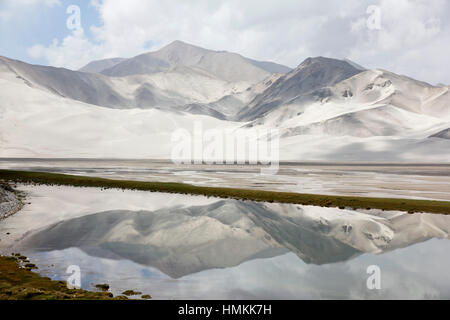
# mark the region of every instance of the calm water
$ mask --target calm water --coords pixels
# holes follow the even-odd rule
[[[307,206],[272,204],[145,192],[62,187],[42,187],[20,186],[28,193],[30,202],[22,211],[0,223],[0,251],[5,253],[21,251],[39,266],[39,272],[55,279],[67,279],[66,268],[71,265],[80,266],[83,288],[92,289],[94,284],[108,283],[116,294],[128,289],[149,293],[156,299],[327,299],[331,298],[348,299],[393,299],[450,298],[450,243],[449,238],[450,216],[425,214],[409,215],[397,212],[357,211]],[[368,290],[368,266],[378,266],[380,270],[381,289]]]
[[[153,160],[68,159],[0,159],[0,168],[51,172],[102,177],[108,178],[153,181],[179,182],[199,185],[287,191],[305,193],[410,198],[445,200],[450,201],[450,164],[360,163],[283,163],[275,175],[261,175],[261,167],[248,165],[175,165],[171,161]]]

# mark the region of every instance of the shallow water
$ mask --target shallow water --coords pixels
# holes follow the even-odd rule
[[[25,170],[42,171],[120,179],[141,180],[145,181],[180,182],[204,186],[221,186],[241,188],[308,193],[359,196],[394,197],[417,199],[433,199],[450,201],[450,164],[358,163],[283,163],[275,175],[261,175],[261,167],[249,165],[176,165],[169,161],[157,160],[59,159],[0,159],[0,168]]]
[[[135,191],[103,190],[92,188],[52,187],[44,186],[19,186],[28,193],[29,204],[22,211],[0,223],[0,251],[4,253],[21,252],[39,267],[39,272],[54,279],[68,279],[67,268],[71,265],[80,266],[82,288],[93,289],[94,284],[109,283],[114,294],[130,289],[149,293],[156,299],[290,299],[335,298],[346,299],[377,298],[392,299],[450,298],[450,241],[450,216],[423,214],[408,215],[398,212],[360,211],[282,204],[273,204]],[[367,289],[368,266],[379,266],[381,289]]]

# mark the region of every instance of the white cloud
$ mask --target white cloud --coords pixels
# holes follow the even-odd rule
[[[92,61],[92,57],[101,56],[104,54],[102,47],[93,45],[85,36],[83,29],[75,31],[60,42],[56,39],[53,40],[52,44],[47,47],[39,44],[35,45],[28,49],[28,54],[33,58],[38,59],[44,57],[51,65],[68,67],[69,68],[76,69],[81,65],[87,64],[88,62]]]
[[[381,14],[381,30],[368,30],[361,19],[355,21],[352,25],[352,32],[358,39],[356,43],[352,48],[349,57],[369,67],[378,67],[409,75],[419,79],[435,83],[440,81],[450,83],[450,75],[443,73],[443,66],[450,64],[450,25],[446,16],[450,13],[450,5],[448,1],[442,0],[431,1],[415,0],[398,0],[394,1],[382,0],[380,4]]]
[[[348,0],[345,6],[331,0],[319,4],[315,1],[309,0],[300,3],[296,0],[285,0],[276,5],[271,1],[260,1],[254,0],[240,1],[236,0],[218,1],[205,0],[180,2],[175,0],[162,2],[157,0],[144,1],[138,0],[121,1],[115,0],[95,0],[90,3],[99,10],[101,21],[100,27],[90,27],[94,37],[90,42],[84,37],[70,35],[58,45],[51,45],[45,49],[39,46],[29,51],[46,57],[50,64],[62,66],[80,67],[85,60],[71,61],[62,57],[63,55],[74,56],[73,52],[82,49],[81,57],[86,51],[97,54],[90,59],[95,59],[114,56],[133,56],[146,50],[158,48],[177,39],[212,49],[234,51],[253,58],[273,60],[293,66],[298,65],[303,58],[314,53],[307,43],[317,42],[312,33],[330,20],[330,10],[339,19],[344,16],[349,16],[361,3],[357,0]],[[80,46],[81,41],[86,46]]]
[[[450,4],[444,0],[427,1],[423,0],[362,0],[348,0],[344,2],[332,0],[314,1],[281,0],[277,2],[256,0],[229,0],[225,1],[211,0],[184,1],[172,0],[163,1],[155,0],[143,1],[139,0],[92,0],[90,4],[98,10],[101,20],[99,26],[90,28],[94,38],[88,39],[85,33],[74,33],[60,42],[55,42],[47,47],[38,45],[28,50],[33,57],[44,57],[53,65],[77,68],[94,59],[117,56],[129,57],[159,47],[177,39],[212,49],[234,51],[252,58],[268,60],[295,66],[308,56],[324,55],[340,58],[349,57],[370,67],[381,67],[414,76],[433,82],[450,82],[450,76],[442,73],[442,65],[449,64],[448,45],[450,38],[450,29],[447,16],[450,12]],[[367,15],[366,10],[369,5],[379,5],[381,9],[381,30],[369,30],[366,26]],[[419,68],[416,63],[428,58],[427,68]]]
[[[60,0],[1,0],[0,7],[0,22],[4,23],[9,21],[15,16],[20,15],[24,13],[24,11],[29,11],[33,9],[37,5],[44,5],[48,7],[53,7],[61,4]]]

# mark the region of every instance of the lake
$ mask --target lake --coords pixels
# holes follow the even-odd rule
[[[114,295],[129,289],[151,294],[154,299],[425,299],[450,299],[450,240],[450,216],[427,214],[410,214],[372,210],[357,211],[333,208],[219,199],[203,197],[139,191],[103,190],[96,188],[85,188],[19,185],[19,189],[28,193],[24,209],[0,223],[0,253],[21,252],[40,268],[38,272],[53,279],[68,279],[67,268],[72,265],[80,267],[82,288],[93,290],[95,284],[108,283]],[[376,275],[381,289],[368,286]]]

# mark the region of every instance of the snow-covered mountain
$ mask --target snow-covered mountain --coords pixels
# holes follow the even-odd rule
[[[435,86],[380,69],[368,70],[351,61],[319,57],[307,59],[294,69],[267,62],[258,62],[233,53],[209,50],[177,41],[161,49],[129,59],[109,59],[92,62],[79,71],[28,64],[0,56],[0,156],[83,157],[123,157],[170,158],[172,132],[180,128],[192,131],[194,122],[202,121],[204,128],[231,129],[279,128],[280,160],[324,160],[431,161],[448,162],[450,158],[450,95],[448,86]]]

